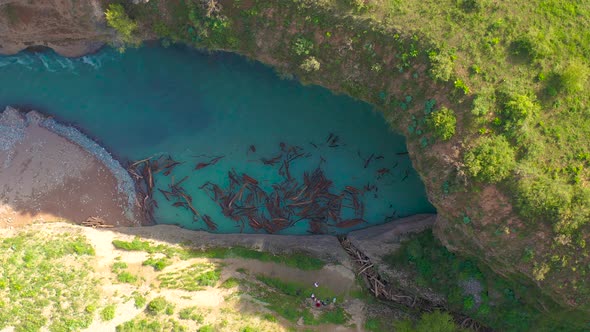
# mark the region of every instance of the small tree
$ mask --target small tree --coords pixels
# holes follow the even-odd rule
[[[429,59],[431,64],[430,75],[436,80],[444,82],[449,81],[453,73],[454,69],[454,56],[448,52],[431,52],[429,55]]]
[[[436,137],[444,141],[448,140],[455,134],[456,126],[456,117],[454,111],[451,110],[443,106],[442,108],[430,114],[428,121],[428,125],[433,132]]]
[[[530,96],[523,94],[516,94],[511,96],[509,100],[504,105],[504,107],[501,112],[504,124],[504,129],[509,135],[514,134],[515,130],[523,126],[526,120],[532,116],[536,115],[540,111],[540,107]]]
[[[300,66],[300,68],[307,72],[311,72],[316,71],[320,69],[320,63],[315,57],[311,56],[307,58],[306,58]]]
[[[140,43],[140,39],[134,34],[137,29],[137,23],[128,17],[123,6],[119,4],[110,4],[108,8],[105,13],[106,19],[108,25],[116,30],[121,40],[125,44],[129,44],[133,46],[138,46]]]
[[[474,147],[467,151],[464,157],[464,162],[468,172],[472,177],[480,181],[495,183],[503,180],[508,177],[515,166],[515,152],[504,136],[481,137]]]
[[[312,50],[314,46],[314,43],[310,40],[303,37],[299,37],[294,41],[293,46],[293,50],[295,54],[299,56],[304,55],[309,55]]]

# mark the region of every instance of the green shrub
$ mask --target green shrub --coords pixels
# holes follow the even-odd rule
[[[123,271],[117,275],[117,279],[119,282],[126,283],[134,283],[136,282],[138,278],[134,275],[127,271]]]
[[[416,331],[421,332],[452,332],[459,331],[459,328],[455,324],[452,317],[449,313],[436,311],[429,313],[424,313],[419,320],[416,325]]]
[[[109,305],[108,305],[104,308],[103,309],[100,314],[102,320],[105,321],[109,321],[115,318],[115,305],[111,304]]]
[[[112,271],[115,273],[119,272],[119,271],[127,268],[128,267],[127,263],[123,262],[115,262],[112,266]]]
[[[562,90],[569,93],[573,93],[578,92],[583,90],[585,86],[588,79],[589,72],[588,67],[581,62],[577,61],[571,63],[560,73],[558,86],[559,90]]]
[[[457,332],[462,330],[454,323],[451,315],[445,312],[437,311],[439,310],[429,313],[424,313],[416,323],[415,323],[408,319],[397,321],[394,323],[395,331],[400,332]]]
[[[140,308],[144,307],[147,301],[145,297],[141,294],[139,292],[135,291],[133,294],[134,304],[136,308]]]
[[[523,126],[526,120],[539,113],[540,107],[534,100],[532,97],[522,94],[515,94],[511,96],[505,104],[501,112],[503,119],[504,129],[509,135],[518,133],[517,129]]]
[[[207,325],[200,327],[198,330],[198,332],[215,332],[215,328],[214,330],[213,326],[209,325]]]
[[[143,266],[151,266],[153,267],[155,271],[160,271],[164,269],[166,267],[172,264],[170,260],[166,258],[165,257],[156,259],[156,258],[151,257],[142,263]]]
[[[315,57],[311,56],[304,60],[300,66],[301,69],[307,72],[311,72],[319,70],[321,65],[319,61],[315,58]]]
[[[155,315],[158,314],[163,313],[169,306],[169,304],[164,297],[160,296],[155,298],[151,301],[149,303],[147,307],[148,313]]]
[[[277,322],[277,319],[273,314],[269,313],[265,313],[263,316],[264,319],[270,322]]]
[[[127,241],[119,240],[113,240],[112,243],[113,244],[115,248],[130,251],[148,251],[150,248],[150,243],[147,241],[141,241],[140,237],[135,237],[131,242]]]
[[[186,307],[188,308],[183,308],[179,313],[179,318],[185,320],[192,320],[200,324],[204,322],[204,318],[202,314],[198,313],[195,312],[196,308],[197,307]]]
[[[293,50],[296,55],[301,56],[305,55],[309,55],[312,50],[314,46],[313,42],[310,40],[303,37],[299,37],[294,41],[293,46]]]
[[[231,277],[227,279],[219,286],[222,288],[230,289],[231,288],[237,287],[239,284],[239,280],[233,277]]]
[[[118,32],[121,40],[124,44],[128,44],[136,46],[141,42],[139,38],[135,36],[135,32],[137,29],[137,23],[129,18],[123,6],[119,4],[110,4],[108,8],[105,13],[107,24]]]
[[[444,141],[448,140],[455,134],[456,124],[455,112],[445,107],[443,107],[436,111],[431,113],[428,118],[428,125],[433,132],[436,137]]]
[[[515,166],[515,152],[504,136],[494,136],[490,137],[481,137],[472,148],[465,153],[464,162],[468,172],[472,177],[480,181],[492,183],[496,183],[507,178]]]
[[[510,46],[510,50],[513,55],[523,57],[529,60],[533,60],[541,56],[541,53],[536,46],[536,44],[532,37],[527,35],[524,35],[517,38],[511,42]]]
[[[429,56],[430,64],[431,62],[430,74],[433,79],[443,82],[449,81],[453,73],[454,69],[454,56],[453,56],[447,52],[430,52]]]
[[[463,305],[464,310],[467,311],[471,310],[475,305],[475,301],[473,297],[474,296],[469,296],[464,298]]]

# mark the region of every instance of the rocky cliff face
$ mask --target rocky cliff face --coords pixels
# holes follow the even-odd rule
[[[104,22],[103,10],[98,0],[85,0],[81,1],[71,0],[0,0],[0,54],[14,54],[28,47],[37,46],[43,46],[48,47],[65,56],[74,57],[83,55],[95,51],[105,43],[109,38]]]

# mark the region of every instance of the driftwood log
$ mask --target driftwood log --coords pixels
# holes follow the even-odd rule
[[[81,223],[83,226],[95,228],[111,228],[115,225],[107,224],[105,220],[97,216],[95,217],[91,217],[87,218],[87,220]]]
[[[365,284],[370,291],[376,298],[397,303],[405,307],[418,309],[422,312],[431,312],[436,310],[447,311],[453,316],[455,323],[465,329],[469,329],[473,331],[482,332],[492,331],[492,329],[486,327],[479,322],[462,314],[454,312],[450,312],[446,306],[434,303],[429,300],[404,291],[390,284],[380,276],[376,268],[369,258],[351,243],[345,235],[339,238],[342,246],[351,258],[355,266],[356,274],[364,280]]]

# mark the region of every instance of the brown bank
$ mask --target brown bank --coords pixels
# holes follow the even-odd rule
[[[37,221],[67,220],[79,223],[85,221],[90,217],[98,217],[113,225],[133,225],[133,211],[129,214],[129,199],[128,194],[117,189],[117,180],[110,169],[88,152],[75,143],[55,133],[40,124],[46,119],[36,112],[23,113],[8,107],[0,116],[0,227],[20,226]]]

